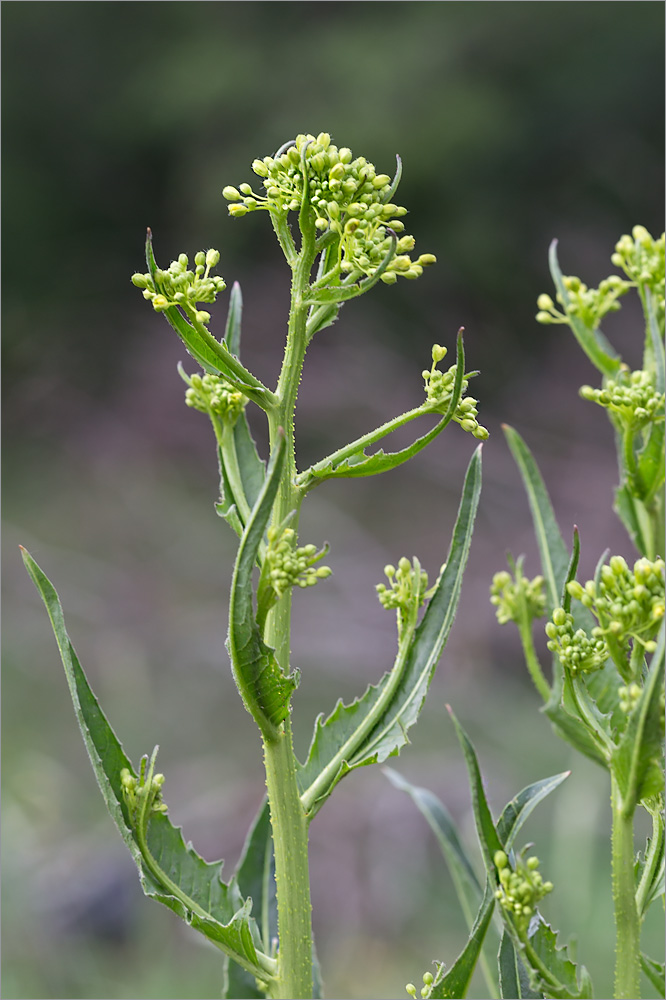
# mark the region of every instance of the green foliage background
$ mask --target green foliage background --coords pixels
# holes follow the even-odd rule
[[[536,295],[550,290],[546,259],[548,241],[557,235],[563,269],[593,283],[608,274],[612,244],[637,221],[659,233],[663,214],[663,7],[651,2],[588,3],[328,2],[18,3],[3,3],[5,615],[3,709],[4,997],[212,997],[219,993],[219,959],[140,897],[132,866],[105,815],[74,722],[47,623],[20,565],[15,541],[29,547],[61,590],[73,637],[92,684],[134,759],[159,742],[171,814],[206,857],[235,859],[263,788],[256,737],[233,688],[222,646],[234,539],[214,516],[215,460],[205,421],[182,405],[178,344],[128,281],[141,262],[145,226],[152,226],[159,261],[212,245],[222,250],[220,273],[242,284],[245,299],[244,348],[248,363],[269,385],[277,376],[288,296],[287,274],[264,217],[228,220],[220,188],[251,178],[248,164],[299,131],[325,131],[390,174],[398,151],[405,165],[400,193],[419,252],[436,252],[439,263],[417,282],[401,282],[346,307],[336,327],[321,333],[308,358],[297,419],[304,464],[421,399],[420,373],[434,340],[453,348],[457,327],[465,325],[468,362],[479,369],[480,420],[493,432],[484,454],[486,486],[460,614],[420,728],[399,766],[413,781],[432,787],[472,833],[464,766],[443,706],[449,700],[477,745],[496,809],[526,783],[571,766],[572,760],[539,715],[513,640],[495,625],[486,590],[507,549],[527,553],[526,572],[537,572],[525,501],[498,426],[505,419],[524,432],[547,477],[565,533],[579,524],[587,572],[606,545],[630,558],[629,546],[609,509],[615,457],[604,415],[575,396],[592,371],[563,331],[534,323]],[[396,998],[432,957],[451,960],[464,938],[449,883],[422,820],[376,771],[348,778],[313,826],[312,873],[319,948],[329,995]],[[442,560],[469,451],[468,437],[452,429],[409,468],[373,482],[330,484],[305,512],[303,532],[332,544],[333,579],[298,599],[294,656],[304,675],[295,708],[303,752],[314,715],[377,679],[393,657],[392,623],[373,595],[385,562],[416,553],[434,576]],[[577,760],[575,774],[528,827],[548,877],[557,884],[547,912],[566,934],[576,931],[600,996],[610,991],[607,791],[602,773]],[[641,353],[628,303],[607,329],[631,364]]]

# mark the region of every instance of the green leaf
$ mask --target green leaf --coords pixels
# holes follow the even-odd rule
[[[651,355],[651,362],[650,367],[654,366],[655,376],[655,386],[658,392],[665,393],[666,371],[663,335],[659,328],[655,300],[652,292],[647,286],[644,290],[647,318],[646,338],[649,342],[649,350],[646,342],[644,368],[648,367],[647,362]]]
[[[271,457],[264,483],[243,533],[235,564],[230,597],[228,647],[235,681],[245,705],[266,738],[274,739],[281,724],[288,714],[290,698],[299,681],[296,674],[286,675],[282,672],[273,650],[265,644],[255,618],[253,603],[252,575],[258,551],[271,515],[273,503],[279,486],[286,448],[285,438],[282,433]]]
[[[623,807],[630,810],[643,798],[663,791],[662,744],[663,709],[660,704],[664,681],[664,629],[662,625],[657,648],[653,655],[643,691],[617,747],[612,756],[612,768],[617,780],[623,802]]]
[[[500,993],[502,1000],[543,1000],[543,992],[531,990],[530,978],[520,957],[517,955],[510,936],[505,929],[502,935],[498,959]]]
[[[506,852],[512,847],[517,833],[539,803],[560,785],[570,775],[571,771],[566,771],[533,783],[522,790],[506,805],[498,821],[496,828],[498,836]]]
[[[241,288],[239,282],[234,282],[230,293],[225,330],[224,340],[229,353],[240,360],[240,346],[242,313],[243,305]]]
[[[465,997],[492,917],[495,901],[493,885],[487,880],[483,901],[473,925],[467,943],[453,965],[447,972],[440,966],[429,996],[435,1000],[458,1000]]]
[[[628,486],[625,484],[615,489],[614,510],[627,531],[634,546],[641,555],[646,555],[650,547],[645,537],[641,517],[637,508],[641,502],[634,497]]]
[[[523,961],[531,967],[534,976],[545,994],[558,1000],[588,1000],[594,996],[591,979],[584,966],[577,967],[569,956],[567,948],[558,946],[556,934],[537,911],[530,925],[527,944],[522,950]],[[510,934],[512,933],[510,918],[505,917],[505,924]],[[514,946],[521,945],[512,934]]]
[[[457,719],[450,706],[447,707],[455,728],[457,736],[461,746],[467,767],[477,831],[487,874],[496,882],[494,859],[495,852],[504,850],[504,845],[499,837],[488,805],[478,760],[473,746],[465,731]]]
[[[369,687],[363,696],[348,706],[339,701],[329,718],[318,717],[306,763],[298,768],[298,780],[305,809],[313,816],[340,779],[352,770],[396,755],[408,741],[407,731],[417,720],[431,680],[453,624],[469,550],[481,486],[481,455],[479,447],[471,459],[467,472],[446,565],[410,645],[401,644],[393,670],[384,675],[378,685]]]
[[[226,885],[221,878],[222,862],[207,863],[191,847],[185,845],[180,828],[176,828],[162,812],[150,818],[147,841],[151,855],[166,880],[161,881],[140,850],[122,791],[121,772],[124,768],[137,775],[92,692],[66,630],[61,603],[53,586],[26,550],[22,548],[22,555],[27,570],[45,604],[59,649],[79,727],[99,786],[108,810],[136,864],[144,893],[162,903],[254,974],[264,976],[253,940],[257,933],[250,915],[252,901],[243,899],[234,880]]]
[[[562,602],[564,589],[577,553],[571,560],[560,531],[546,487],[535,460],[521,436],[512,428],[505,424],[504,429],[507,442],[520,471],[531,511],[546,586],[548,615]],[[550,700],[542,709],[549,718],[559,735],[581,752],[603,766],[608,767],[607,759],[584,723],[578,718],[565,688],[563,670],[556,656],[553,661],[553,681]],[[603,718],[609,717],[618,705],[618,683],[615,669],[610,661],[603,669],[590,676],[587,682],[587,689],[596,703]],[[577,604],[573,610],[575,628],[582,628],[589,633],[596,623],[588,610]]]
[[[569,296],[564,284],[557,257],[557,240],[552,240],[549,251],[549,264],[552,278],[566,313],[568,322],[579,344],[588,357],[599,371],[606,375],[613,375],[619,368],[621,362],[617,354],[600,330],[588,327],[581,319],[570,312],[570,303]]]
[[[666,992],[666,988],[665,965],[650,958],[641,952],[641,967],[644,973],[658,992],[659,996],[664,996]]]
[[[666,423],[663,421],[653,424],[650,429],[647,440],[638,455],[637,466],[643,504],[647,505],[664,484],[665,474],[665,461],[664,448]]]
[[[410,445],[396,452],[384,452],[382,448],[370,455],[366,455],[366,449],[415,417],[432,413],[421,406],[385,424],[323,459],[299,475],[296,481],[307,490],[321,481],[332,478],[347,478],[362,477],[380,474],[400,466],[425,448],[452,420],[461,397],[465,360],[462,330],[457,337],[456,373],[450,403],[441,420],[428,432]]]

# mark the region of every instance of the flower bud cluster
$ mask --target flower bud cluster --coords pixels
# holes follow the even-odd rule
[[[399,561],[397,569],[391,564],[384,566],[384,573],[390,583],[388,587],[382,583],[376,584],[376,589],[380,603],[387,609],[395,609],[406,615],[414,605],[419,608],[427,599],[428,573],[420,567],[420,563],[414,558],[413,566],[406,557],[402,557]]]
[[[642,687],[634,682],[627,686],[622,686],[618,688],[618,695],[620,708],[626,714],[631,714],[634,710],[642,693]]]
[[[188,388],[185,395],[186,405],[204,413],[213,413],[232,424],[236,421],[242,412],[247,402],[247,398],[240,392],[236,390],[222,377],[207,373],[203,375],[195,374],[188,378]]]
[[[400,220],[408,210],[389,201],[392,184],[390,176],[376,172],[376,167],[364,157],[354,158],[350,148],[334,146],[328,133],[321,133],[317,136],[298,134],[294,143],[278,156],[253,160],[252,169],[262,179],[265,195],[257,194],[248,183],[223,188],[223,196],[230,202],[229,215],[240,216],[260,208],[284,214],[301,209],[306,185],[316,229],[322,234],[332,233],[339,244],[341,272],[352,275],[373,275],[392,246],[387,227],[400,236],[405,226]],[[423,268],[435,262],[434,254],[424,254],[413,260],[409,253],[416,245],[413,237],[404,235],[399,238],[396,254],[381,277],[385,283],[394,283],[398,277],[417,278],[422,274]],[[305,179],[303,173],[303,158],[305,162]]]
[[[535,319],[542,324],[569,323],[569,316],[576,316],[587,326],[593,329],[597,328],[601,320],[606,314],[619,310],[620,306],[618,299],[630,289],[631,284],[615,274],[601,281],[598,288],[589,289],[578,277],[572,276],[563,277],[563,283],[567,293],[568,302],[566,312],[559,311],[551,297],[544,293],[537,299],[538,312]],[[558,293],[556,297],[558,303],[563,306],[562,296]]]
[[[446,371],[440,371],[437,366],[447,354],[447,349],[435,343],[432,349],[432,356],[433,362],[430,370],[423,370],[422,375],[425,385],[427,404],[434,412],[445,413],[448,409],[454,389],[457,365],[453,365]],[[470,382],[468,376],[463,379],[461,389],[461,397],[452,419],[459,423],[463,430],[472,433],[478,440],[486,440],[489,436],[488,430],[478,423],[477,399],[464,396]]]
[[[296,532],[288,527],[281,530],[271,528],[268,532],[268,544],[266,555],[270,585],[279,599],[291,587],[296,586],[303,588],[313,586],[320,580],[329,577],[333,571],[327,566],[314,567],[328,550],[327,546],[317,552],[316,546],[312,544],[296,548]]]
[[[510,621],[522,623],[526,617],[528,621],[544,616],[546,608],[546,601],[543,577],[539,575],[530,580],[522,575],[520,560],[516,567],[515,579],[506,570],[495,574],[492,581],[490,602],[495,606],[497,619],[500,624],[505,624]]]
[[[431,995],[432,988],[434,981],[433,973],[427,972],[423,976],[423,986],[420,991],[421,1000],[428,1000]],[[408,983],[405,988],[408,995],[414,1000],[417,998],[416,987],[413,983]]]
[[[622,556],[614,556],[601,569],[598,582],[588,581],[584,587],[575,580],[566,585],[569,593],[592,611],[599,623],[599,628],[592,631],[602,636],[611,636],[621,644],[626,644],[630,638],[639,641],[647,652],[653,652],[656,647],[654,640],[664,616],[664,562],[660,557],[653,562],[644,557],[636,561],[632,571]]]
[[[503,909],[511,914],[521,936],[526,933],[537,904],[554,889],[552,882],[543,880],[539,870],[539,860],[535,855],[524,860],[520,855],[516,860],[515,870],[511,869],[508,857],[504,851],[497,851],[494,856],[494,862],[498,872],[499,885],[495,895]]]
[[[150,273],[134,274],[131,280],[135,286],[142,289],[144,298],[151,301],[154,309],[159,313],[173,306],[179,307],[190,317],[203,324],[207,324],[211,317],[207,311],[198,309],[198,303],[213,303],[218,293],[226,289],[226,284],[221,276],[211,276],[210,271],[219,263],[220,255],[217,250],[211,249],[206,252],[200,250],[195,256],[195,271],[190,270],[188,256],[183,253],[165,270],[157,269],[154,280]]]
[[[642,370],[630,371],[624,365],[615,379],[607,379],[603,388],[595,389],[588,385],[582,386],[579,391],[582,398],[592,401],[616,414],[624,426],[633,430],[638,430],[650,423],[664,420],[665,395],[656,390],[654,377],[652,373]]]
[[[664,233],[656,241],[643,226],[638,225],[633,228],[631,236],[624,234],[616,245],[611,261],[616,266],[622,268],[630,279],[640,285],[649,287],[653,292],[658,306],[663,314],[665,289],[665,242]]]
[[[140,778],[135,777],[127,768],[123,768],[120,773],[122,793],[134,823],[135,824],[147,798],[148,806],[147,813],[163,813],[167,811],[167,806],[162,799],[162,787],[166,778],[161,773],[153,774],[150,781],[146,781],[145,769],[142,765],[142,774]]]
[[[552,621],[546,625],[545,630],[549,640],[547,644],[548,649],[557,654],[562,665],[574,678],[581,673],[589,673],[603,668],[610,654],[601,629],[594,628],[591,638],[582,628],[574,631],[573,616],[558,607],[553,613]]]

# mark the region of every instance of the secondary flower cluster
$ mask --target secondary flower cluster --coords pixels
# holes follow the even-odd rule
[[[622,556],[613,556],[609,563],[601,568],[598,581],[588,581],[584,587],[575,580],[567,585],[570,594],[591,610],[599,623],[599,629],[592,630],[600,635],[611,636],[620,643],[626,644],[630,638],[636,640],[649,652],[653,652],[656,647],[654,640],[664,615],[664,562],[660,557],[653,562],[644,557],[636,561],[632,571]]]
[[[268,156],[253,161],[252,169],[263,181],[265,195],[257,194],[247,182],[237,187],[226,186],[222,194],[230,203],[229,214],[237,217],[260,208],[286,215],[290,211],[300,211],[306,187],[314,216],[314,223],[320,234],[329,233],[338,241],[341,273],[351,275],[373,275],[392,245],[387,226],[396,234],[403,233],[404,225],[400,220],[408,210],[389,201],[393,183],[388,175],[377,172],[375,166],[364,157],[354,158],[350,148],[334,146],[328,133],[321,133],[317,136],[301,134],[275,157]],[[398,239],[397,253],[381,276],[384,283],[394,283],[398,276],[415,279],[420,276],[424,267],[435,262],[433,254],[424,254],[413,260],[409,255],[415,244],[414,237],[406,235]]]
[[[430,370],[424,370],[422,374],[425,384],[427,402],[434,412],[445,413],[449,407],[454,388],[456,372],[456,365],[451,366],[447,371],[440,371],[437,366],[447,354],[447,348],[436,344],[432,348],[433,363]],[[470,432],[479,440],[486,440],[489,436],[488,430],[477,422],[478,411],[477,406],[478,400],[472,397],[464,397],[469,383],[469,375],[462,380],[461,398],[452,419],[459,423],[463,430]]]
[[[432,973],[428,972],[423,974],[423,986],[420,992],[422,1000],[427,1000],[431,997],[433,984],[434,984],[435,978]],[[405,989],[409,996],[415,1000],[417,999],[416,987],[411,983],[407,983]]]
[[[637,431],[650,423],[664,420],[665,394],[657,391],[653,374],[642,370],[630,371],[624,365],[615,379],[607,379],[603,388],[597,390],[587,384],[580,388],[580,395],[585,399],[594,402],[607,409],[617,416],[624,427]]]
[[[316,546],[312,544],[296,548],[296,531],[287,527],[281,531],[271,528],[268,532],[268,547],[266,553],[266,558],[268,565],[268,577],[272,588],[279,599],[291,587],[296,586],[303,588],[315,585],[319,580],[329,577],[332,571],[328,566],[315,567],[315,565],[328,551],[327,547],[317,551]]]
[[[588,327],[596,329],[604,316],[619,309],[620,305],[617,300],[631,288],[631,284],[618,276],[612,275],[600,282],[598,288],[589,288],[578,277],[572,276],[563,277],[563,283],[568,295],[567,313],[560,312],[548,294],[541,294],[536,302],[539,310],[536,316],[537,321],[543,324],[569,323],[568,315],[577,317]],[[561,306],[565,305],[559,292],[556,297]]]
[[[399,561],[397,569],[394,565],[389,564],[384,567],[384,573],[390,583],[388,587],[382,583],[376,585],[376,589],[380,603],[387,609],[397,609],[406,615],[414,605],[419,607],[427,600],[428,576],[426,571],[421,568],[419,561],[415,557],[412,565],[407,557],[402,557]]]
[[[594,628],[591,638],[581,627],[574,631],[573,616],[562,608],[555,608],[552,620],[544,628],[549,640],[547,644],[548,649],[557,654],[562,665],[575,678],[581,673],[593,672],[602,668],[609,656],[609,651],[600,629]]]
[[[187,378],[188,386],[185,396],[186,405],[204,413],[214,414],[233,424],[241,413],[247,402],[247,397],[235,389],[222,377],[207,373],[203,375],[195,374]]]
[[[490,602],[495,606],[497,619],[500,624],[505,624],[511,621],[521,624],[525,619],[529,622],[544,615],[546,608],[546,602],[543,576],[537,576],[531,581],[522,575],[522,558],[516,565],[515,578],[505,570],[495,574],[492,581]]]
[[[611,260],[614,265],[623,269],[631,281],[650,288],[662,312],[664,308],[665,270],[665,241],[664,234],[655,240],[643,226],[634,226],[631,236],[624,234],[617,243]]]
[[[127,768],[123,768],[120,773],[122,792],[133,822],[136,826],[144,804],[147,799],[147,814],[166,812],[168,807],[162,800],[162,789],[165,779],[164,775],[160,773],[154,774],[147,780],[145,772],[145,758],[142,762],[142,775],[137,779]]]
[[[517,857],[515,870],[511,869],[507,855],[504,851],[497,851],[494,856],[494,862],[498,872],[499,886],[495,894],[501,906],[512,915],[521,936],[526,933],[535,909],[540,900],[554,889],[551,881],[544,882],[538,870],[539,860],[536,856],[529,857],[524,861],[521,855]]]
[[[200,251],[194,256],[195,270],[189,270],[189,258],[183,253],[165,270],[157,269],[154,280],[150,273],[141,274],[137,273],[132,276],[132,283],[143,290],[144,298],[151,301],[154,309],[159,313],[171,307],[178,306],[190,317],[203,324],[207,324],[211,317],[207,311],[198,309],[198,303],[213,303],[218,293],[226,289],[226,284],[221,276],[212,276],[210,272],[218,264],[220,257],[219,251],[211,249],[206,252]]]

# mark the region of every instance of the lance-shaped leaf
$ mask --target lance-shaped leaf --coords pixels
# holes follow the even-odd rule
[[[662,763],[663,729],[663,709],[660,702],[664,683],[664,627],[662,626],[657,647],[654,653],[642,693],[612,758],[612,766],[622,797],[623,807],[631,811],[641,798],[663,792],[664,778]]]
[[[546,588],[548,614],[562,602],[565,583],[570,575],[571,560],[560,531],[546,487],[535,460],[521,436],[512,428],[505,425],[503,429],[509,446],[520,472],[529,502]],[[551,696],[543,710],[550,719],[559,735],[581,752],[603,766],[608,767],[608,761],[598,744],[575,713],[565,690],[564,673],[557,657],[554,657]],[[609,725],[609,717],[618,705],[618,682],[614,666],[610,662],[602,669],[586,678],[586,687],[597,706],[605,725]],[[576,628],[582,628],[589,634],[596,623],[588,610],[577,603],[572,609]]]
[[[415,418],[433,413],[425,406],[417,407],[393,419],[323,459],[297,476],[297,484],[307,490],[326,479],[363,477],[380,474],[398,467],[413,457],[429,444],[452,420],[461,397],[465,360],[462,329],[457,337],[457,349],[456,372],[449,405],[443,416],[431,430],[408,446],[396,452],[385,452],[381,449],[370,455],[366,455],[366,449]]]
[[[481,486],[481,455],[479,446],[468,467],[446,565],[411,642],[401,641],[393,670],[384,675],[378,685],[369,687],[363,696],[350,705],[339,702],[326,720],[320,715],[316,721],[314,733],[306,763],[299,767],[297,776],[304,806],[311,816],[315,813],[340,779],[352,770],[396,755],[408,740],[407,731],[417,720],[431,680],[447,640],[457,607],[464,569],[467,561]]]
[[[224,376],[238,389],[264,409],[269,409],[275,401],[273,394],[232,355],[224,344],[220,344],[202,324],[193,325],[186,320],[177,306],[173,305],[163,311],[166,319],[181,339],[190,354],[206,372]],[[152,232],[148,228],[146,242],[146,262],[156,290],[160,291],[161,287],[152,245]]]
[[[505,929],[502,935],[498,957],[500,993],[502,1000],[542,1000],[543,992],[535,991],[531,988],[529,975],[520,957],[517,955],[510,936]]]
[[[501,907],[501,915],[516,952],[530,971],[531,989],[539,989],[548,996],[564,1000],[581,1000],[593,996],[591,982],[584,966],[578,969],[570,959],[565,949],[558,947],[555,934],[536,911],[531,921],[525,937],[521,937],[511,916]],[[499,884],[494,859],[496,851],[505,851],[505,846],[499,836],[500,823],[494,825],[488,804],[478,761],[473,745],[463,728],[449,708],[467,765],[477,832],[488,878],[495,887]],[[512,803],[503,816],[502,829],[506,830],[514,807]],[[552,780],[562,779],[567,775],[561,775]]]
[[[666,984],[665,967],[664,963],[656,961],[641,952],[641,967],[643,972],[658,992],[659,997],[666,995]]]
[[[588,357],[599,371],[606,375],[612,375],[619,369],[620,359],[615,351],[599,329],[590,328],[578,317],[571,313],[569,295],[565,287],[557,256],[557,242],[556,238],[551,244],[549,250],[549,264],[552,278],[566,313],[568,322],[579,344]]]
[[[265,644],[256,621],[253,602],[252,575],[258,551],[270,519],[273,504],[279,485],[286,447],[284,434],[280,434],[271,456],[264,483],[242,536],[233,573],[229,612],[229,631],[227,643],[235,681],[244,703],[265,737],[271,739],[276,737],[278,728],[287,716],[290,698],[299,681],[296,674],[284,675],[272,649]]]
[[[243,898],[234,879],[226,885],[221,879],[222,861],[208,863],[183,841],[182,832],[162,813],[154,814],[149,821],[147,840],[149,859],[142,852],[122,789],[121,773],[124,769],[137,776],[91,689],[66,630],[61,603],[53,586],[26,550],[22,548],[22,555],[27,570],[45,604],[58,646],[79,727],[99,786],[108,810],[136,864],[144,893],[168,907],[251,973],[266,980],[275,969],[275,963],[257,948],[258,932],[250,915],[252,900]]]
[[[497,992],[496,984],[482,950],[483,941],[492,916],[495,902],[495,883],[487,878],[483,899],[481,887],[468,856],[461,845],[455,825],[448,812],[438,798],[426,789],[415,787],[388,767],[385,772],[394,785],[409,794],[430,825],[444,854],[470,933],[469,938],[462,952],[447,972],[441,965],[432,987],[430,998],[461,998],[465,996],[477,961],[481,964],[490,993],[495,996]],[[568,777],[568,771],[534,783],[524,789],[506,805],[496,826],[497,836],[508,851],[518,832],[535,807]],[[476,917],[471,916],[477,908]]]

